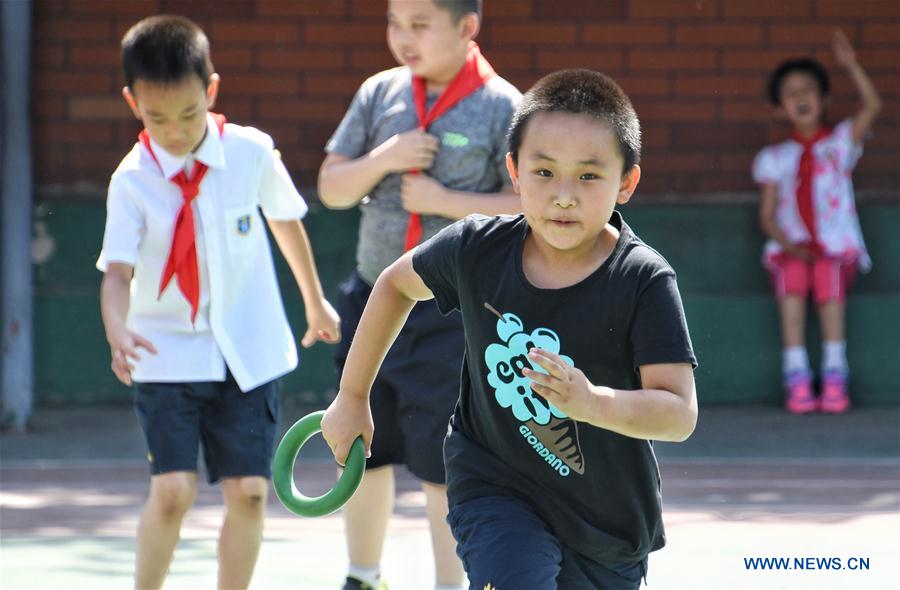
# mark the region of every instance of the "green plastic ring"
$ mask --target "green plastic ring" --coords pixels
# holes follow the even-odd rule
[[[363,440],[360,436],[354,441],[349,452],[344,470],[333,489],[323,495],[316,497],[307,497],[300,493],[294,484],[293,467],[300,449],[308,439],[321,430],[321,421],[325,411],[318,411],[307,415],[299,420],[287,431],[276,449],[273,464],[273,485],[277,496],[284,506],[293,513],[305,517],[318,517],[332,513],[340,508],[353,494],[360,484],[365,468],[365,453]]]

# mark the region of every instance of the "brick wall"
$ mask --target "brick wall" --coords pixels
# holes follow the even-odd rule
[[[612,74],[631,96],[645,126],[642,195],[672,193],[688,198],[696,194],[753,191],[748,172],[753,155],[763,144],[783,138],[786,129],[772,122],[762,91],[767,73],[781,58],[814,53],[833,73],[832,119],[850,115],[858,102],[848,77],[837,70],[829,48],[832,27],[841,26],[856,47],[858,57],[879,88],[886,105],[855,176],[858,188],[898,195],[900,183],[900,4],[895,0],[485,0],[485,22],[478,42],[499,73],[524,90],[541,75],[560,67],[590,67]],[[384,42],[384,0],[34,0],[34,65],[33,98],[36,181],[40,189],[102,187],[140,129],[118,94],[122,84],[117,43],[128,27],[141,17],[159,12],[178,12],[197,20],[211,38],[214,63],[223,80],[219,109],[236,122],[252,124],[273,134],[299,186],[313,188],[323,148],[363,78],[394,64]]]

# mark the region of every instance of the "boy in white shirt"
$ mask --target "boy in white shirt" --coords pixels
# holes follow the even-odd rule
[[[297,352],[280,296],[271,253],[259,209],[263,211],[271,231],[295,277],[304,299],[308,329],[301,342],[307,348],[317,340],[336,343],[340,336],[339,318],[323,295],[307,235],[300,220],[308,209],[273,148],[272,138],[258,130],[226,123],[223,116],[210,114],[220,83],[211,63],[207,37],[195,23],[178,16],[154,16],[136,23],[123,37],[124,99],[146,128],[110,179],[104,240],[97,267],[105,273],[101,288],[102,315],[112,355],[112,370],[121,382],[135,387],[135,409],[147,439],[151,474],[150,494],[138,530],[135,585],[140,588],[161,587],[178,540],[182,518],[196,496],[197,451],[201,441],[210,484],[222,481],[226,515],[219,539],[219,588],[248,587],[259,550],[278,415],[277,379],[297,367]]]

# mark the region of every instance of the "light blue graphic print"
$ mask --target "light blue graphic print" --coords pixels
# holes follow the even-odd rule
[[[532,348],[536,347],[560,354],[560,341],[558,335],[552,330],[540,327],[535,329],[530,333],[525,332],[523,324],[519,317],[511,313],[504,313],[496,325],[497,335],[506,344],[492,343],[485,349],[485,361],[489,370],[487,380],[490,386],[494,388],[497,402],[504,408],[511,408],[515,417],[522,422],[533,421],[540,425],[547,425],[553,416],[567,419],[567,415],[532,390],[530,386],[531,380],[523,375],[522,370],[527,368],[546,374],[545,370],[536,364],[532,364],[528,358],[528,352]],[[565,362],[574,366],[573,360],[568,356],[560,355]]]
[[[559,476],[565,478],[573,474],[583,475],[585,471],[585,459],[580,446],[578,424],[564,413],[532,390],[530,386],[531,380],[523,375],[523,368],[529,368],[546,374],[545,370],[528,360],[528,350],[537,347],[556,353],[569,365],[574,366],[573,358],[560,354],[561,346],[559,336],[551,329],[540,327],[528,333],[519,317],[511,313],[502,314],[485,302],[485,307],[497,316],[496,330],[499,338],[503,343],[491,343],[486,347],[484,356],[489,372],[487,378],[488,384],[494,388],[495,398],[500,406],[512,410],[513,414],[521,423],[518,428],[518,433],[528,446]]]

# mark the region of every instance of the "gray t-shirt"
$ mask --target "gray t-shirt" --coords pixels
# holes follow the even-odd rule
[[[507,149],[506,135],[513,113],[521,98],[521,93],[502,77],[494,76],[483,86],[459,102],[430,126],[428,132],[440,139],[440,148],[430,168],[425,172],[451,190],[487,193],[498,192],[510,182],[505,164]],[[326,146],[326,152],[342,155],[353,159],[363,156],[396,134],[414,129],[419,125],[413,101],[410,69],[398,67],[374,75],[362,84],[345,116]],[[384,269],[402,255],[408,216],[401,203],[401,175],[392,173],[385,176],[361,203],[362,214],[357,251],[357,271],[366,282],[373,284]],[[422,216],[423,242],[454,221],[443,216]],[[428,108],[439,95],[428,95]]]

